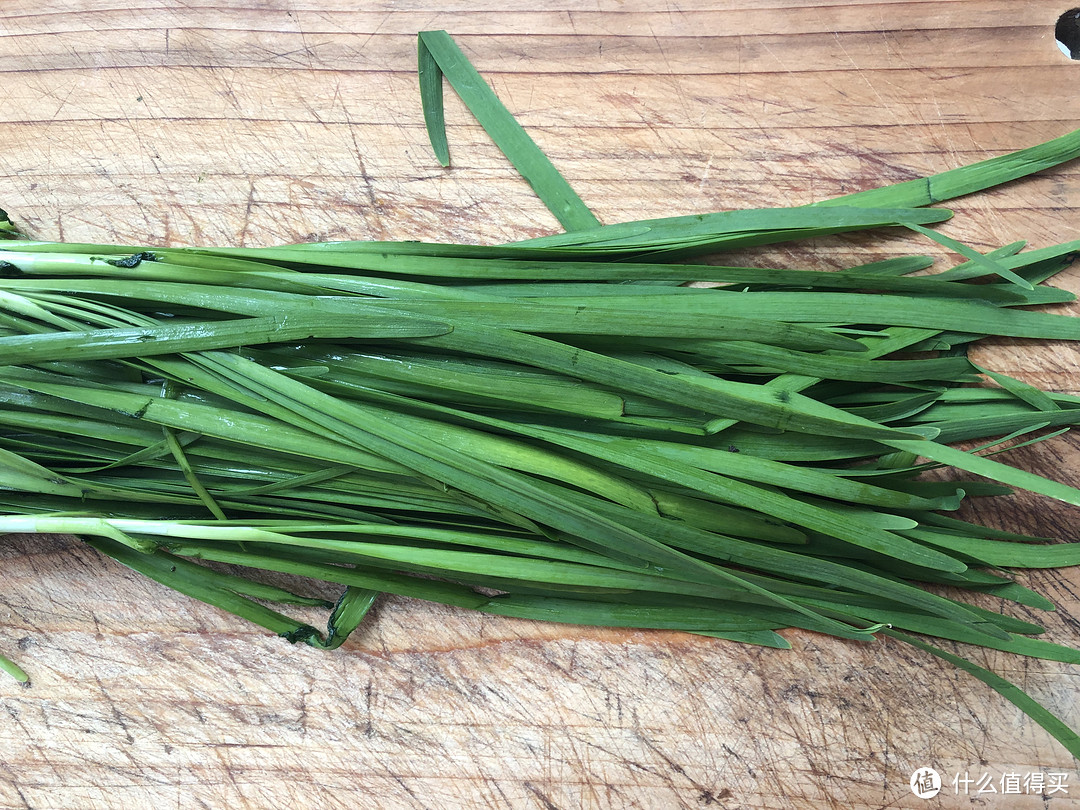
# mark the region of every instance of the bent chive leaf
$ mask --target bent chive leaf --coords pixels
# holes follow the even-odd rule
[[[451,38],[445,31],[425,31],[418,35],[421,92],[426,121],[433,148],[443,166],[449,164],[442,111],[441,82],[444,76],[497,145],[567,231],[598,227],[598,221],[524,130],[502,104]]]

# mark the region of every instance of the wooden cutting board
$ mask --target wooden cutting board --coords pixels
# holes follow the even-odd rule
[[[507,241],[553,232],[557,225],[454,98],[446,106],[454,167],[441,170],[427,148],[414,72],[416,31],[447,28],[602,221],[811,201],[939,170],[1042,141],[1080,126],[1079,67],[1056,48],[1052,28],[1065,3],[982,0],[805,3],[797,0],[599,0],[578,11],[539,1],[287,0],[139,3],[130,0],[4,0],[0,13],[0,202],[26,230],[44,239],[109,243],[250,245],[347,238]],[[388,597],[345,649],[329,654],[288,643],[131,574],[69,538],[8,537],[1,546],[0,647],[33,674],[31,689],[0,681],[0,805],[29,808],[565,808],[1068,807],[1080,805],[1080,776],[1071,757],[1009,703],[960,672],[893,643],[859,644],[788,631],[793,651],[771,651],[680,634],[575,628],[484,616]],[[1077,237],[1080,171],[1075,165],[954,204],[958,216],[944,231],[987,250],[1024,237],[1037,247]],[[1080,729],[1080,669],[967,649],[972,658],[1017,682],[1072,725]],[[1076,347],[1010,341],[980,351],[981,363],[1059,390],[1080,390]],[[831,269],[914,250],[948,258],[930,245],[898,237],[888,242],[845,237],[774,249],[755,261]],[[1074,510],[1018,496],[972,510],[983,521],[1035,532],[1076,538]],[[1054,641],[1080,642],[1080,572],[1020,576],[1059,604],[1058,614],[1041,617]],[[1080,447],[1062,438],[1013,454],[1012,463],[1080,485]],[[1001,795],[1001,776],[1065,773],[1067,793]],[[926,803],[908,790],[909,775],[920,766],[936,767],[947,783],[938,798]],[[1054,282],[1080,291],[1080,270]]]

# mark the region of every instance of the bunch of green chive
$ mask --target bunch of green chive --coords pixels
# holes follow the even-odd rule
[[[444,76],[567,230],[565,234],[504,245],[350,242],[235,249],[66,244],[25,240],[4,217],[0,278],[0,533],[67,533],[169,587],[241,616],[291,640],[335,648],[356,628],[379,592],[390,592],[501,615],[594,625],[673,629],[779,648],[789,646],[777,630],[794,626],[863,642],[887,634],[954,663],[1006,696],[1080,757],[1080,738],[1018,687],[925,639],[939,638],[1075,664],[1080,652],[1033,638],[1042,628],[940,593],[978,592],[1046,610],[1052,603],[1012,580],[1006,569],[1080,564],[1080,547],[978,526],[951,515],[965,496],[998,496],[1021,487],[1080,507],[1080,491],[991,459],[1001,449],[1058,435],[1080,421],[1080,397],[1049,393],[972,364],[965,348],[986,336],[1080,341],[1080,320],[1021,308],[1074,299],[1042,283],[1069,264],[1080,243],[1027,251],[1017,243],[983,255],[928,228],[952,214],[929,206],[1055,166],[1080,154],[1080,131],[1029,149],[927,178],[797,208],[736,211],[602,226],[489,90],[444,31],[420,34],[420,95],[436,155],[449,161],[441,108]],[[835,273],[723,266],[696,261],[732,249],[879,228],[909,228],[961,254],[963,264],[926,276],[930,260],[916,256],[866,264]],[[283,572],[345,586],[336,606],[259,582],[259,571]],[[289,605],[324,605],[331,611],[325,634],[281,612]],[[944,483],[920,475],[941,465],[978,478]],[[226,573],[197,561],[238,565],[254,576]],[[0,658],[0,668],[25,681],[19,666]],[[965,452],[951,443],[988,441]]]

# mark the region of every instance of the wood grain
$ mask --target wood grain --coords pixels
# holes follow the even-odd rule
[[[455,99],[446,104],[453,168],[439,169],[426,145],[414,73],[414,36],[419,29],[447,28],[576,189],[604,222],[730,208],[802,203],[938,170],[1032,144],[1080,125],[1075,88],[1080,67],[1057,52],[1051,29],[1066,3],[977,0],[809,3],[804,0],[599,0],[578,11],[522,0],[376,0],[269,0],[139,3],[128,0],[5,0],[0,10],[0,205],[39,238],[105,242],[257,245],[332,238],[511,240],[555,231],[555,223]],[[1072,795],[976,797],[994,808],[1070,808],[1080,793],[1075,761],[1009,704],[952,668],[888,642],[866,646],[790,631],[791,652],[767,651],[679,634],[586,629],[487,617],[397,598],[384,600],[353,642],[332,655],[288,644],[138,577],[68,538],[7,538],[1,546],[0,650],[13,653],[34,677],[30,690],[0,682],[0,806],[31,808],[236,807],[387,808],[785,808],[970,807],[976,798],[943,794],[930,804],[913,797],[906,784],[913,768],[930,764],[944,774],[1067,771]],[[958,203],[947,232],[983,248],[1025,238],[1038,247],[1077,237],[1080,169],[1074,165]],[[882,240],[829,238],[755,255],[759,263],[830,269],[916,250],[947,258],[936,246],[900,236]],[[973,658],[1016,681],[1075,727],[1080,727],[1080,669],[976,650]],[[979,362],[1057,390],[1080,390],[1076,348],[1005,340],[980,351]],[[1075,511],[1019,495],[970,507],[981,521],[1075,539]],[[1080,574],[1073,570],[1020,577],[1060,605],[1045,621],[1053,640],[1076,643],[1080,629]],[[1013,463],[1080,485],[1080,448],[1063,438],[1015,453]],[[1055,282],[1080,292],[1080,271]]]

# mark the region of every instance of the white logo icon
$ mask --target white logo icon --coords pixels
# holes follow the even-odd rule
[[[914,771],[910,778],[910,788],[915,795],[922,799],[929,799],[934,797],[940,792],[942,785],[941,777],[936,770],[928,767],[923,767]]]

